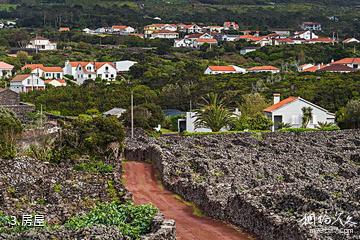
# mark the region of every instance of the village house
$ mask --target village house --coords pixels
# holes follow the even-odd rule
[[[320,23],[316,22],[303,22],[301,26],[301,29],[305,30],[316,31],[321,31],[322,29],[322,25]]]
[[[189,33],[187,34],[196,33],[202,33],[203,31],[201,27],[196,24],[191,24],[189,25],[185,25],[181,26],[181,29],[180,27],[179,31]]]
[[[265,115],[270,119],[271,119],[274,124],[272,127],[272,131],[277,130],[280,124],[289,124],[293,128],[298,128],[302,127],[302,120],[303,114],[302,107],[310,107],[312,110],[312,118],[308,124],[307,128],[316,128],[319,122],[324,123],[335,123],[335,114],[331,113],[325,109],[314,104],[300,97],[289,97],[281,101],[280,94],[274,94],[274,100],[273,105],[263,110]]]
[[[312,32],[314,31],[306,30],[308,31],[295,32],[293,38],[298,38],[308,40],[312,39],[316,39],[320,37],[318,36],[317,35]]]
[[[47,51],[56,50],[57,48],[57,44],[52,42],[50,42],[50,40],[46,38],[41,37],[37,37],[35,38],[30,40],[29,44],[26,47],[26,48],[31,49],[33,49],[41,51]]]
[[[150,39],[154,39],[158,38],[163,39],[175,39],[179,38],[179,33],[167,30],[157,30],[159,31],[155,31],[150,34]]]
[[[63,69],[60,67],[46,67],[42,64],[27,64],[20,69],[24,70],[28,69],[31,70],[31,73],[34,74],[39,77],[47,80],[50,79],[63,79]]]
[[[239,40],[240,35],[235,35],[227,34],[223,34],[221,40],[223,41],[230,42],[234,42]]]
[[[184,47],[197,48],[202,45],[206,42],[209,44],[214,45],[216,44],[217,46],[217,41],[211,34],[207,33],[196,33],[194,34],[190,34],[185,36],[184,39],[176,40],[175,39],[174,46],[175,47]],[[200,40],[203,39],[205,40]]]
[[[237,66],[231,65],[229,66],[210,66],[205,70],[204,74],[209,75],[226,74],[244,74],[247,72],[246,69]]]
[[[332,63],[333,64],[338,64],[345,65],[354,69],[360,69],[360,58],[345,58],[340,60],[339,60]]]
[[[317,65],[311,64],[304,64],[298,67],[298,71],[301,72],[313,73],[318,71],[325,67],[329,66],[331,64],[315,64]]]
[[[272,66],[255,66],[257,67],[253,67],[246,70],[250,73],[262,73],[266,72],[273,73],[273,74],[280,73],[280,69],[276,67]]]
[[[222,32],[223,28],[222,26],[207,26],[203,27],[203,32],[215,32],[219,33]]]
[[[205,44],[207,44],[211,46],[209,47],[216,46],[218,45],[218,41],[215,39],[199,38],[195,40],[194,40],[193,44],[194,48],[198,48],[204,45]]]
[[[4,62],[0,62],[0,78],[8,78],[12,76],[12,71],[14,67],[14,66]]]
[[[227,31],[228,30],[239,30],[239,26],[236,22],[232,22],[229,21],[225,22],[224,21],[223,28],[223,29]]]
[[[16,75],[10,82],[10,89],[15,92],[19,93],[24,92],[29,92],[35,90],[44,90],[45,88],[45,82],[41,78],[34,74],[23,74],[19,75]]]
[[[152,24],[144,27],[144,31],[145,37],[147,37],[152,34],[152,33],[156,31],[165,30],[169,31],[176,32],[178,28],[176,24]]]
[[[113,28],[112,29],[113,33],[118,33],[122,35],[127,35],[135,32],[135,29],[129,26],[121,25],[115,25],[111,27]]]
[[[305,41],[305,43],[309,44],[324,43],[335,43],[336,41],[334,39],[325,37],[323,38],[324,37],[319,38],[321,37],[317,38],[310,39]]]
[[[65,66],[63,69],[65,75],[69,75],[73,76],[74,80],[80,85],[84,83],[84,81],[89,80],[95,80],[96,78],[100,78],[104,80],[110,81],[114,81],[115,80],[117,76],[117,72],[116,68],[113,63],[107,62],[73,62],[67,61],[65,62]]]

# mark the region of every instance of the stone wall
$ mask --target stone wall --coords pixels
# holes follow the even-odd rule
[[[35,111],[35,107],[31,105],[27,105],[23,104],[25,105],[6,105],[0,106],[1,107],[11,110],[14,112],[21,122],[26,123],[30,121],[29,113]]]
[[[9,89],[1,89],[0,87],[0,106],[5,105],[19,105],[20,101],[20,95],[15,92]]]
[[[304,215],[314,213],[318,214],[343,212],[345,217],[350,216],[354,222],[360,223],[360,177],[360,130],[346,130],[348,131],[294,133],[242,134],[181,137],[165,137],[158,140],[142,137],[126,143],[125,154],[126,159],[131,160],[152,162],[160,174],[160,178],[166,188],[197,204],[207,215],[232,223],[253,233],[261,239],[272,240],[339,239],[356,239],[359,234],[359,225],[350,227],[355,233],[348,237],[338,233],[323,234],[311,232],[312,226],[301,226],[300,221]]]

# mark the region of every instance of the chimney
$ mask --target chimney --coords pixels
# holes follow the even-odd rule
[[[274,104],[276,104],[280,102],[280,93],[275,93],[273,94]]]

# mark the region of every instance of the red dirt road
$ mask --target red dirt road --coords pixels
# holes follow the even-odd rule
[[[124,175],[126,188],[133,193],[135,203],[140,204],[151,203],[160,209],[166,218],[174,219],[176,223],[177,240],[246,240],[255,239],[248,234],[238,231],[231,226],[219,221],[217,221],[207,217],[198,217],[193,214],[193,209],[176,198],[170,191],[164,190],[157,180],[153,169],[150,164],[135,162],[126,162],[124,165],[125,174]]]

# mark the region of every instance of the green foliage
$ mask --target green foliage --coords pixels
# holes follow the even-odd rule
[[[99,173],[108,173],[113,171],[113,166],[109,164],[106,164],[102,161],[92,161],[90,162],[86,162],[77,164],[74,166],[74,170],[79,171],[83,171]]]
[[[318,126],[315,127],[318,129],[324,131],[339,130],[341,129],[337,126],[337,125],[333,123],[323,122],[318,122]]]
[[[232,114],[226,109],[224,104],[224,100],[220,98],[217,94],[209,94],[203,98],[203,103],[200,108],[196,112],[196,116],[197,118],[194,125],[198,128],[204,127],[209,128],[214,132],[218,132],[224,127],[229,126],[232,122]]]
[[[292,132],[296,133],[307,132],[317,131],[317,129],[303,128],[285,128],[278,130],[281,132]]]
[[[16,153],[17,153],[16,144],[16,139],[17,135],[21,133],[22,129],[22,127],[21,123],[17,118],[13,112],[7,109],[1,108],[0,109],[0,158],[10,159],[14,157],[15,157]]]
[[[164,122],[165,118],[164,114],[159,106],[153,103],[146,103],[134,107],[134,126],[149,130],[153,128],[158,126],[158,124],[162,125]],[[121,117],[121,118],[124,122],[126,126],[131,126],[131,109],[127,109],[127,110]]]
[[[357,100],[353,99],[348,102],[347,105],[338,112],[337,120],[339,121],[341,125],[347,128],[360,128],[360,100]]]
[[[313,109],[310,107],[303,107],[302,110],[303,115],[302,118],[302,128],[307,128],[307,127],[309,123],[312,119],[313,118],[312,111]]]
[[[31,144],[27,152],[27,154],[28,156],[40,161],[49,162],[52,160],[52,144],[49,142],[44,142],[43,144],[39,145]]]
[[[178,115],[174,116],[170,116],[165,118],[164,127],[171,130],[171,131],[176,132],[178,131],[178,120],[184,118],[184,116],[182,115]]]
[[[248,94],[241,96],[240,111],[242,115],[242,116],[251,117],[253,117],[260,113],[264,112],[263,111],[269,104],[266,100],[262,95],[258,93],[253,93],[255,94]]]
[[[256,113],[253,117],[249,117],[243,116],[234,119],[232,123],[232,130],[238,131],[249,130],[269,130],[272,125],[273,125],[272,121],[261,113]]]
[[[69,229],[76,230],[97,225],[103,225],[114,226],[118,228],[125,236],[129,236],[133,239],[140,239],[140,236],[145,234],[149,232],[154,217],[158,210],[151,205],[134,205],[129,203],[125,204],[109,203],[102,203],[95,207],[90,212],[86,214],[73,217],[65,223],[65,227]]]

